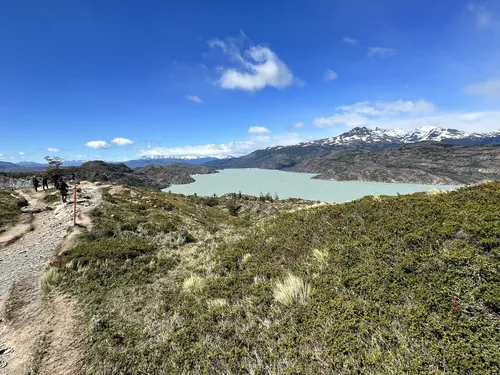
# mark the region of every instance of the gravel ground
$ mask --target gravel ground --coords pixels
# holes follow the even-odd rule
[[[34,230],[27,233],[21,238],[12,244],[0,250],[0,313],[2,312],[9,290],[14,282],[25,278],[30,275],[39,273],[47,266],[64,239],[68,229],[73,223],[73,205],[57,202],[49,206],[53,210],[45,210],[34,215]],[[78,210],[91,209],[100,203],[101,197],[99,190],[93,183],[82,183],[80,187],[82,191],[77,199],[78,203]],[[44,209],[48,206],[43,202],[44,192],[20,191],[30,204],[29,209]],[[85,196],[91,199],[81,199]]]

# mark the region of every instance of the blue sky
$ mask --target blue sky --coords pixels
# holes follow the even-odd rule
[[[4,3],[0,15],[0,159],[8,161],[41,161],[45,155],[58,155],[68,159],[122,160],[154,155],[238,155],[275,144],[287,144],[339,134],[355,126],[408,128],[432,125],[475,131],[500,129],[500,2],[495,0],[475,2],[455,0],[250,1],[54,1],[47,2],[27,0]]]

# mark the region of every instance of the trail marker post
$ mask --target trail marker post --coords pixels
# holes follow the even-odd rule
[[[76,222],[76,208],[77,187],[75,183],[73,190],[73,200],[74,218],[74,223],[75,227],[77,225]]]

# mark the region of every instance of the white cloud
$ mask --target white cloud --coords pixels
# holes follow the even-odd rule
[[[302,122],[298,122],[290,126],[290,129],[300,129],[305,127],[305,124]]]
[[[379,127],[387,129],[396,128],[411,129],[426,126],[434,126],[457,129],[472,132],[486,132],[500,129],[500,111],[470,112],[455,112],[435,114],[436,108],[434,104],[424,100],[408,101],[399,100],[391,102],[377,102],[367,101],[336,107],[336,113],[329,117],[318,117],[313,120],[313,124],[320,128],[335,126],[357,127],[364,126],[371,128]]]
[[[24,152],[19,152],[20,157],[21,156],[25,156],[27,154]]]
[[[49,153],[50,152],[55,153],[60,152],[60,149],[54,148],[50,148],[50,147],[47,149]]]
[[[335,114],[329,117],[321,117],[313,119],[313,125],[317,127],[322,128],[339,125],[351,127],[365,126],[369,120],[363,116],[356,113],[345,113],[341,114]]]
[[[327,69],[323,77],[325,81],[329,81],[334,80],[338,78],[338,74],[332,70],[331,69]]]
[[[500,80],[489,80],[484,82],[476,83],[464,87],[464,92],[471,94],[475,94],[487,96],[500,96]]]
[[[253,126],[248,129],[248,133],[251,134],[259,134],[257,135],[263,134],[267,134],[271,132],[268,128],[261,126]]]
[[[378,57],[385,58],[390,57],[396,54],[396,50],[392,48],[388,48],[380,47],[376,46],[378,47],[369,47],[368,50],[368,56],[371,57]]]
[[[472,132],[488,132],[500,129],[500,111],[490,111],[486,112],[475,112],[453,113],[446,113],[438,115],[415,118],[389,119],[378,118],[369,122],[369,127],[398,128],[408,129],[419,128],[425,126],[436,126],[444,128],[449,128],[462,130]]]
[[[158,147],[145,150],[141,150],[139,156],[151,157],[152,156],[168,156],[172,157],[188,155],[208,157],[213,156],[239,156],[247,154],[259,149],[281,145],[285,146],[311,140],[311,138],[292,132],[283,134],[276,136],[256,136],[249,140],[237,141],[220,144],[212,144],[193,146],[186,146],[170,148],[166,148]]]
[[[110,147],[110,146],[107,142],[103,141],[90,141],[85,144],[86,148],[87,147],[95,149],[109,149]]]
[[[387,102],[383,102],[379,101],[375,102],[368,101],[360,102],[354,104],[337,107],[336,110],[346,112],[353,112],[371,116],[394,115],[403,113],[414,114],[414,115],[434,112],[436,109],[435,105],[425,100],[408,101],[398,100],[399,101]]]
[[[4,154],[0,153],[0,159],[4,159],[5,158]]]
[[[354,45],[359,43],[358,40],[355,39],[350,37],[343,37],[342,40],[342,42],[350,44],[353,44]]]
[[[197,103],[204,103],[204,101],[200,98],[198,96],[192,95],[188,95],[187,94],[186,99]]]
[[[212,40],[207,43],[212,48],[219,48],[238,66],[237,68],[219,67],[220,76],[216,83],[221,87],[225,89],[237,89],[252,92],[263,89],[268,86],[280,89],[292,85],[294,82],[300,85],[301,81],[294,78],[293,74],[282,60],[271,49],[259,45],[251,46],[242,54],[239,47],[239,41],[232,38],[225,41],[217,40]]]
[[[132,140],[124,138],[114,138],[111,142],[119,146],[126,146],[133,145],[134,143]],[[92,147],[95,148],[109,148],[109,144],[108,147]],[[103,141],[98,141],[101,142]],[[91,147],[93,146],[88,146]]]

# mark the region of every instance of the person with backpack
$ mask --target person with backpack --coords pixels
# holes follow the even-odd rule
[[[52,177],[52,180],[54,188],[58,189],[57,185],[58,185],[59,180],[59,176],[56,174],[55,173]]]
[[[32,180],[32,183],[35,189],[35,191],[38,191],[39,181],[35,175]]]
[[[69,186],[67,184],[63,179],[62,176],[59,180],[59,181],[57,184],[57,188],[59,189],[62,202],[65,203],[66,203]]]
[[[48,182],[48,177],[47,175],[43,175],[42,178],[42,186],[43,190],[47,189],[47,190],[49,189]]]

